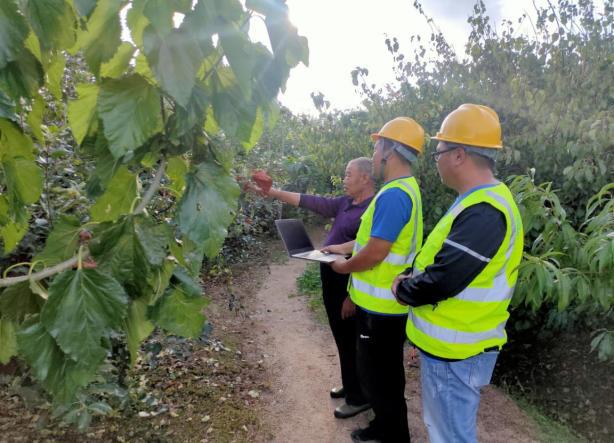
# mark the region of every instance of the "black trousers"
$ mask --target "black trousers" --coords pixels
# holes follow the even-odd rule
[[[358,378],[356,366],[356,317],[343,320],[341,316],[342,303],[348,295],[347,286],[349,276],[334,272],[328,264],[320,263],[320,271],[323,293],[323,300],[331,329],[338,351],[341,370],[341,377],[343,386],[346,393],[346,403],[354,405],[360,405],[366,403]]]
[[[371,423],[383,442],[409,442],[410,438],[407,417],[407,407],[405,399],[405,376],[403,360],[403,348],[406,337],[405,332],[407,316],[389,316],[372,314],[357,307],[358,334],[357,353],[358,371],[363,390],[375,413],[375,418]]]

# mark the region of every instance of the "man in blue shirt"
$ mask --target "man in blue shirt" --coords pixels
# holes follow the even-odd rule
[[[354,245],[350,243],[328,247],[328,251],[344,253],[353,249],[353,256],[350,260],[339,259],[332,264],[333,270],[342,274],[351,273],[350,295],[357,308],[358,331],[357,354],[359,375],[363,390],[375,413],[375,418],[367,428],[354,430],[351,435],[354,441],[406,442],[410,440],[407,417],[407,408],[404,396],[405,380],[403,361],[404,330],[407,317],[407,308],[397,303],[390,288],[398,270],[402,271],[410,265],[422,242],[422,216],[420,190],[412,172],[412,163],[422,151],[424,143],[424,130],[413,120],[406,117],[399,117],[387,123],[378,134],[373,134],[374,144],[373,162],[374,176],[384,181],[384,185],[365,212]]]

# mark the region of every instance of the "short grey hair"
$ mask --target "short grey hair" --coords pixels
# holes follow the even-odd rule
[[[367,157],[359,157],[351,160],[347,163],[350,164],[356,165],[359,172],[366,174],[373,180],[372,173],[372,160]]]

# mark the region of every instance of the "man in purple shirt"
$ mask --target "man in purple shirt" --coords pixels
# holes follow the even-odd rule
[[[340,197],[327,197],[295,193],[272,188],[267,193],[252,184],[249,189],[263,196],[279,199],[284,202],[310,210],[326,217],[334,218],[333,224],[323,246],[346,243],[355,239],[361,220],[360,218],[374,196],[374,182],[372,176],[371,158],[361,157],[350,161],[347,165],[343,182],[345,195]],[[370,408],[363,394],[358,380],[356,366],[356,337],[355,306],[347,293],[348,275],[338,274],[328,264],[320,263],[320,270],[324,303],[332,333],[338,349],[341,369],[342,387],[332,389],[330,395],[334,398],[345,398],[345,403],[335,409],[334,415],[338,418],[348,418]]]

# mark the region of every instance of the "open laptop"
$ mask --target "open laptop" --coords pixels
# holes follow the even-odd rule
[[[280,219],[274,221],[282,241],[287,250],[290,257],[329,263],[334,262],[337,258],[346,257],[340,254],[324,253],[315,249],[307,233],[302,220],[296,219]]]

